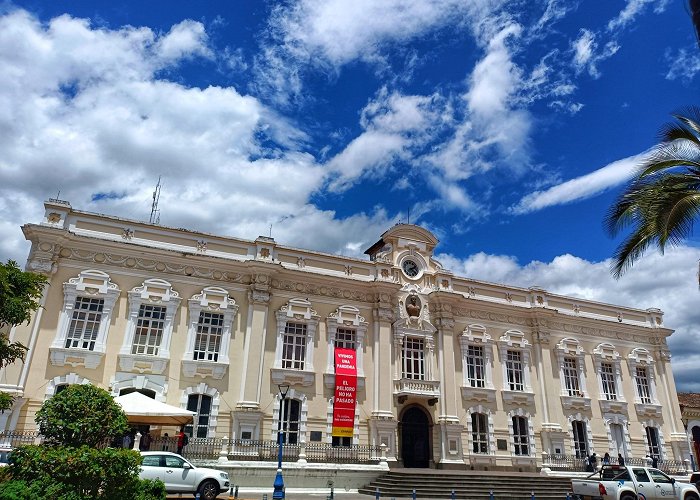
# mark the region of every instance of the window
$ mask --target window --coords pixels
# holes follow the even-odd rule
[[[467,378],[470,387],[485,387],[485,373],[484,350],[483,346],[468,345],[467,350]]]
[[[506,369],[507,373],[507,386],[510,391],[524,391],[523,378],[523,370],[522,355],[520,351],[508,350],[507,355]]]
[[[486,454],[489,452],[488,447],[488,419],[486,414],[480,413],[471,413],[472,431],[472,449],[474,454]]]
[[[352,437],[346,437],[332,436],[332,447],[350,447],[352,444]]]
[[[282,406],[283,415],[282,416],[282,421],[278,425],[278,431],[281,431],[282,435],[282,442],[289,444],[297,444],[299,441],[300,413],[301,404],[299,400],[286,398]]]
[[[160,455],[146,455],[142,457],[142,466],[160,467],[161,457]]]
[[[282,368],[290,369],[303,370],[306,356],[306,343],[307,333],[306,324],[287,322],[284,335],[283,342]]]
[[[187,347],[182,359],[182,368],[184,376],[192,378],[199,376],[206,378],[222,379],[226,372],[229,361],[229,350],[232,322],[238,310],[235,300],[229,297],[228,293],[225,289],[217,287],[205,287],[201,292],[192,296],[188,301],[189,322],[188,327]]]
[[[659,433],[658,428],[651,426],[646,426],[647,449],[650,457],[660,457],[660,446]]]
[[[403,359],[403,378],[417,380],[425,380],[424,344],[423,339],[415,338],[407,338],[404,340]]]
[[[66,337],[65,348],[77,348],[81,349],[94,350],[101,322],[104,305],[104,299],[81,297],[77,297],[74,305],[72,317]]]
[[[277,385],[282,384],[299,385],[308,387],[314,384],[315,378],[315,372],[313,364],[315,340],[319,317],[307,299],[293,298],[276,312],[277,324],[277,338],[274,363],[271,373],[272,382]],[[332,347],[329,342],[328,347]]]
[[[50,347],[50,361],[55,366],[65,366],[69,357],[71,366],[83,365],[87,368],[97,368],[106,350],[106,342],[112,311],[120,292],[116,284],[112,283],[106,273],[95,270],[85,270],[64,284],[64,302],[57,330],[56,337]]]
[[[187,410],[196,412],[195,416],[192,424],[185,427],[185,432],[192,437],[197,437],[206,438],[208,435],[212,406],[212,397],[205,394],[190,394],[188,397],[187,406]]]
[[[119,357],[119,368],[123,371],[137,371],[141,373],[148,372],[159,375],[164,373],[170,357],[170,347],[174,315],[181,301],[178,292],[172,289],[169,282],[159,279],[146,279],[141,286],[135,287],[128,292],[129,300],[129,314],[127,327]]]
[[[568,396],[582,396],[582,393],[580,389],[578,368],[576,359],[568,357],[564,359],[563,371],[565,388]]]
[[[639,482],[646,483],[650,482],[650,480],[645,470],[646,469],[640,469],[634,468],[633,472],[638,483]]]
[[[528,419],[523,416],[513,416],[512,419],[514,446],[514,454],[518,456],[529,456],[529,440]]]
[[[601,372],[600,372],[603,394],[606,400],[610,401],[613,400],[617,400],[617,395],[614,369],[612,363],[601,363]]]
[[[639,396],[641,402],[645,404],[651,404],[652,402],[651,394],[650,389],[650,385],[646,367],[638,366],[636,369],[636,385]]]
[[[163,457],[164,461],[164,466],[168,468],[180,468],[180,469],[184,468],[184,460],[179,457],[170,455],[166,455]]]
[[[326,325],[328,338],[327,353],[327,362],[324,377],[324,384],[330,388],[334,387],[335,359],[335,348],[342,348],[355,350],[355,361],[359,386],[364,385],[363,351],[362,347],[368,324],[357,307],[349,305],[341,305],[326,318]]]
[[[655,483],[666,484],[671,484],[674,482],[669,477],[659,470],[653,469],[649,470],[649,474]]]
[[[222,314],[201,311],[199,316],[199,320],[197,326],[197,334],[195,340],[193,359],[195,360],[218,361],[221,344],[224,320],[224,315]]]
[[[69,384],[60,384],[55,387],[55,390],[54,395],[61,393],[63,391],[69,387]]]
[[[525,402],[529,405],[534,404],[534,396],[531,385],[530,374],[530,359],[531,345],[522,331],[509,330],[499,338],[499,348],[504,382],[502,395],[506,404],[521,404]]]
[[[356,333],[355,329],[345,328],[337,328],[334,345],[336,349],[337,348],[356,349]]]
[[[585,421],[575,420],[572,423],[572,429],[574,444],[574,450],[576,458],[588,458],[587,433],[586,425]]]
[[[161,306],[145,305],[141,304],[139,310],[135,334],[131,352],[133,354],[158,356],[160,347],[162,340],[165,320],[166,308]]]

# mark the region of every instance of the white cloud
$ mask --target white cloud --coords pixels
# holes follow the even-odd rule
[[[590,173],[551,187],[543,191],[537,191],[524,196],[512,210],[516,214],[529,213],[553,206],[565,204],[592,197],[610,188],[625,182],[632,177],[644,158],[645,154],[641,154],[618,160]]]
[[[657,307],[665,311],[664,323],[667,328],[675,329],[675,333],[668,339],[673,356],[672,366],[679,390],[698,390],[697,368],[700,364],[700,338],[696,326],[700,320],[700,309],[696,306],[700,295],[698,290],[697,273],[700,249],[684,246],[668,249],[664,255],[652,252],[640,260],[619,280],[614,280],[610,273],[611,260],[592,262],[567,254],[556,257],[550,262],[534,261],[521,266],[514,257],[501,255],[475,254],[463,259],[444,254],[435,256],[443,265],[457,274],[480,280],[526,287],[539,286],[553,293],[577,297],[584,299],[643,309]]]
[[[573,63],[577,73],[579,73],[585,70],[592,78],[599,78],[601,74],[598,68],[598,64],[614,55],[621,48],[615,39],[608,40],[601,48],[596,38],[596,34],[586,29],[581,29],[579,38],[572,42],[573,58]]]
[[[324,184],[324,170],[311,155],[302,152],[305,134],[253,97],[243,95],[232,87],[190,87],[158,78],[159,71],[173,69],[181,60],[212,57],[202,24],[186,20],[161,36],[146,28],[105,29],[92,27],[88,21],[64,15],[43,24],[26,12],[19,10],[0,16],[0,156],[0,258],[22,261],[29,250],[18,228],[26,222],[37,222],[43,213],[42,200],[59,195],[77,208],[143,220],[149,218],[152,189],[162,175],[161,224],[247,237],[266,234],[271,223],[282,242],[333,252],[356,252],[345,243],[355,230],[360,236],[354,240],[367,243],[394,221],[380,209],[338,220],[333,212],[318,210],[309,199]]]
[[[608,23],[608,30],[612,31],[625,26],[630,23],[639,15],[643,12],[647,5],[654,5],[654,11],[657,13],[663,12],[670,0],[627,0],[627,3],[622,11],[617,16]]]
[[[697,47],[693,46],[691,49],[681,48],[674,55],[668,50],[665,55],[665,62],[669,68],[665,78],[670,80],[674,80],[678,79],[688,81],[692,80],[700,71],[700,55],[698,55]]]

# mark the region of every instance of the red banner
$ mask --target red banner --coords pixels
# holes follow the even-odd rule
[[[333,415],[332,437],[353,437],[356,400],[357,377],[356,362],[356,352],[354,349],[342,348],[335,348],[335,391]]]

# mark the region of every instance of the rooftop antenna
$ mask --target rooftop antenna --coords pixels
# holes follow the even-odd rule
[[[56,196],[56,199],[60,199],[60,189],[59,189]]]
[[[158,182],[155,189],[153,193],[153,198],[151,212],[149,220],[149,223],[154,224],[160,224],[160,211],[158,208],[158,204],[160,195],[161,187],[161,176],[159,176]]]
[[[270,224],[269,233],[269,237],[272,238],[271,234],[272,232],[272,224]]]

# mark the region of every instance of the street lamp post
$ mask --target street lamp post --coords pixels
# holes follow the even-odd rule
[[[283,420],[284,402],[290,385],[278,385],[280,393],[280,407],[279,416],[278,439],[279,448],[278,455],[278,466],[274,484],[274,489],[272,497],[273,500],[281,499],[285,499],[284,484],[282,472],[283,437],[283,432],[284,418]]]

